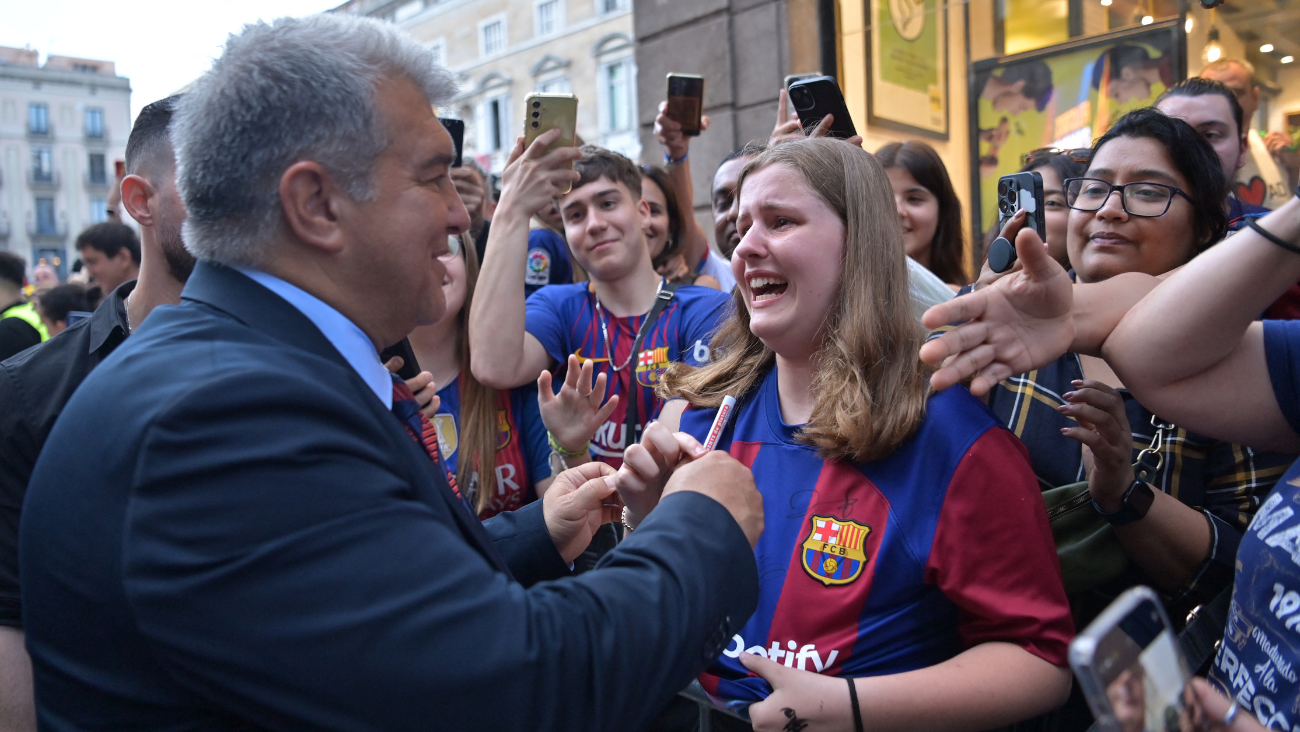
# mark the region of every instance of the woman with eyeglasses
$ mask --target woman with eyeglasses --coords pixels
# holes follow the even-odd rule
[[[531,384],[508,390],[494,390],[475,379],[469,367],[468,316],[478,276],[478,262],[472,239],[451,236],[449,253],[441,257],[447,271],[442,284],[446,305],[442,318],[434,324],[418,327],[407,336],[422,373],[406,382],[437,430],[440,450],[460,489],[482,519],[518,508],[539,498],[551,483],[550,449],[542,411],[557,422],[575,421],[566,410],[579,399],[575,387],[580,379],[591,385],[591,361],[580,369],[573,358],[565,386],[557,396],[552,390],[549,371],[539,381],[543,397],[539,406],[539,389]],[[595,393],[604,394],[603,375],[597,379]],[[607,412],[590,410],[603,421]],[[569,458],[570,467],[587,459]]]
[[[1135,400],[1103,359],[1069,352],[1048,366],[1004,380],[989,392],[989,406],[1028,447],[1032,464],[1044,490],[1085,480],[1095,509],[1111,524],[1129,568],[1071,597],[1079,623],[1087,622],[1123,589],[1142,582],[1163,592],[1172,617],[1180,619],[1193,607],[1209,601],[1231,583],[1237,546],[1252,515],[1292,458],[1200,436],[1161,419]],[[1152,108],[1127,113],[1096,143],[1086,174],[1064,180],[1065,203],[1069,206],[1067,253],[1077,282],[1091,283],[1134,272],[1160,276],[1182,265],[1222,237],[1227,225],[1225,180],[1213,149],[1191,127]]]

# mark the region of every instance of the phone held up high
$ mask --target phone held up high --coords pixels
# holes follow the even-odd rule
[[[525,149],[529,146],[542,134],[552,129],[561,129],[560,137],[548,146],[547,153],[563,147],[572,147],[576,145],[576,120],[578,100],[576,96],[569,94],[553,94],[531,93],[525,97]]]
[[[1005,175],[999,179],[998,192],[999,234],[1018,211],[1025,210],[1027,214],[1024,225],[1034,229],[1042,241],[1046,242],[1045,221],[1043,215],[1044,193],[1042,175],[1035,171]],[[1010,269],[1017,259],[1014,243],[1015,233],[1009,238],[999,235],[989,246],[988,255],[989,266],[994,272],[1001,273]]]
[[[463,141],[465,125],[463,120],[451,118],[445,118],[439,117],[439,120],[450,135],[452,137],[455,157],[451,167],[455,168],[463,166]]]
[[[665,115],[681,125],[683,134],[689,136],[698,136],[701,132],[704,80],[702,76],[686,74],[670,73],[667,76],[667,103]]]
[[[819,76],[790,82],[788,90],[789,98],[798,115],[805,134],[809,133],[829,114],[834,116],[828,132],[829,136],[843,139],[855,136],[857,133],[839,87],[833,78],[828,76]]]
[[[1183,703],[1183,691],[1190,674],[1171,624],[1156,593],[1149,588],[1138,586],[1124,592],[1070,644],[1069,659],[1101,732],[1179,729]]]

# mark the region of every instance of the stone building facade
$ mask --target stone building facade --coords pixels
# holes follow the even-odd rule
[[[114,62],[52,55],[40,66],[37,50],[0,48],[0,247],[23,256],[31,267],[44,261],[65,277],[76,252],[70,249],[78,232],[91,224],[105,220],[106,199],[115,178],[115,161],[123,159],[131,124],[129,79],[116,75]]]

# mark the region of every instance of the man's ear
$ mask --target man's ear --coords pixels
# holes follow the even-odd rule
[[[155,224],[150,202],[155,193],[155,189],[149,181],[141,176],[133,174],[125,177],[121,184],[121,204],[132,218],[142,226],[151,227]]]
[[[1241,170],[1245,165],[1247,161],[1248,151],[1248,133],[1240,135],[1240,146],[1238,159],[1234,173]]]
[[[332,253],[340,252],[346,243],[346,235],[342,225],[341,216],[352,200],[322,165],[313,161],[300,161],[289,167],[281,177],[279,189],[282,210],[288,227],[296,239],[311,247]]]

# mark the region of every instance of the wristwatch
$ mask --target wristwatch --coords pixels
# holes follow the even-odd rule
[[[1154,501],[1154,493],[1148,483],[1136,478],[1124,494],[1120,508],[1114,512],[1106,512],[1094,499],[1093,508],[1113,526],[1120,526],[1128,524],[1143,518],[1148,512]]]

